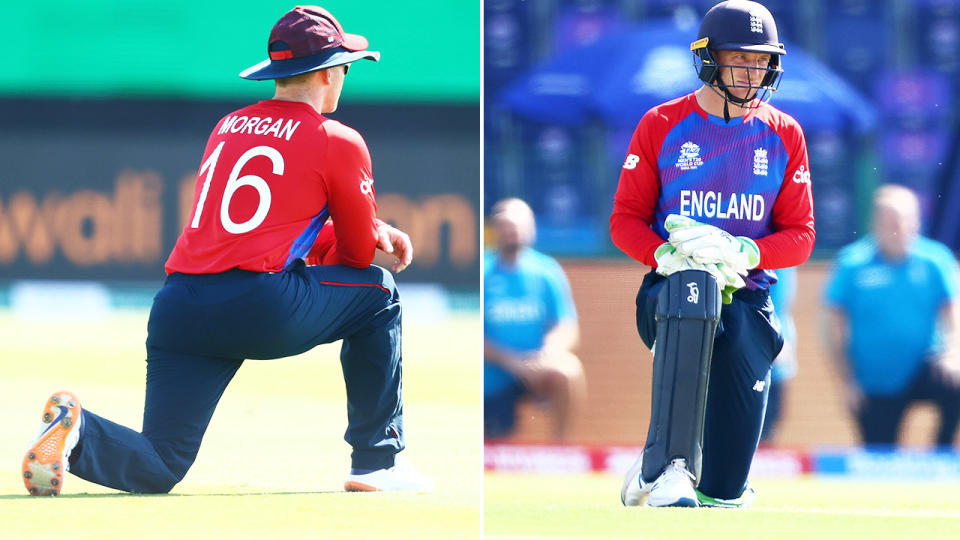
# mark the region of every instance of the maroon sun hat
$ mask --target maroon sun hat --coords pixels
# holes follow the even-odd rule
[[[344,32],[342,26],[330,12],[320,7],[307,5],[295,7],[280,18],[271,31],[268,43],[268,59],[239,73],[242,78],[254,80],[264,80],[288,77],[352,62],[361,59],[379,60],[380,52],[368,51],[369,41],[363,36]]]

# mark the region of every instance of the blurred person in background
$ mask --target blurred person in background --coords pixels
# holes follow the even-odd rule
[[[797,289],[797,271],[795,267],[776,270],[777,282],[770,287],[770,295],[776,315],[780,321],[784,344],[782,349],[772,365],[768,399],[761,435],[761,443],[773,444],[777,433],[777,428],[784,413],[784,406],[788,393],[789,382],[797,373],[797,336],[792,311]]]
[[[845,377],[848,406],[856,419],[863,443],[870,445],[896,445],[905,409],[914,403],[929,400],[938,408],[941,422],[934,441],[941,447],[952,445],[960,419],[960,371],[956,336],[957,262],[946,246],[920,235],[920,209],[917,196],[906,187],[886,184],[877,190],[874,197],[873,234],[841,249],[828,282],[825,300],[830,309],[828,337],[832,354]]]
[[[572,418],[585,399],[585,378],[580,360],[573,352],[579,341],[579,326],[569,284],[562,268],[556,260],[532,248],[535,236],[535,219],[531,208],[522,200],[510,197],[495,204],[489,218],[496,235],[496,250],[484,254],[484,414],[485,437],[491,439],[508,437],[515,431],[517,402],[523,398],[531,398],[549,407],[553,414],[552,435],[559,442],[566,438]]]

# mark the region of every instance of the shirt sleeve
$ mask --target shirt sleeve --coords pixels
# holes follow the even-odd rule
[[[305,258],[306,265],[337,264],[334,262],[324,262],[337,260],[336,237],[335,227],[332,220],[328,220],[321,229],[314,244]],[[377,228],[386,223],[376,217],[375,222]]]
[[[377,228],[375,194],[370,156],[365,143],[359,133],[341,124],[328,121],[328,150],[323,175],[327,196],[328,209],[335,228],[331,227],[330,231],[335,241],[321,258],[322,264],[338,264],[365,269],[372,263],[377,243]]]
[[[307,255],[304,258],[307,265],[316,265],[323,264],[324,257],[335,257],[334,253],[336,248],[336,237],[333,222],[328,219],[318,234],[317,238]]]
[[[655,220],[655,211],[660,189],[657,161],[658,149],[665,136],[661,118],[655,110],[647,112],[638,124],[631,141],[625,161],[622,167],[614,200],[613,212],[610,218],[610,229],[611,239],[618,248],[633,259],[652,267],[656,266],[654,252],[665,241],[651,227]]]
[[[773,233],[756,240],[761,256],[759,267],[765,269],[776,269],[800,265],[808,259],[813,249],[816,235],[809,159],[803,131],[796,122],[792,121],[784,126],[780,133],[785,145],[790,151],[790,157],[780,191],[774,203],[771,216]]]

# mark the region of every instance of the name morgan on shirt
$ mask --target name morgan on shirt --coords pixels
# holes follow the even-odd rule
[[[283,118],[259,117],[255,116],[251,117],[229,115],[223,122],[217,134],[222,135],[228,133],[241,133],[272,136],[279,139],[281,138],[289,141],[301,122]]]

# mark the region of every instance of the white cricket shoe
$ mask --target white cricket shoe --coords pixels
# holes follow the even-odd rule
[[[654,507],[699,507],[697,493],[694,487],[695,477],[686,469],[686,459],[678,458],[671,462],[651,486],[647,505]]]
[[[380,469],[364,474],[349,474],[343,488],[349,492],[403,491],[414,492],[431,491],[434,487],[433,480],[419,472],[403,458],[397,457],[393,467],[385,469]]]
[[[621,489],[621,501],[624,506],[642,506],[647,504],[647,500],[650,492],[651,485],[643,481],[642,472],[643,452],[627,472],[625,476]]]

